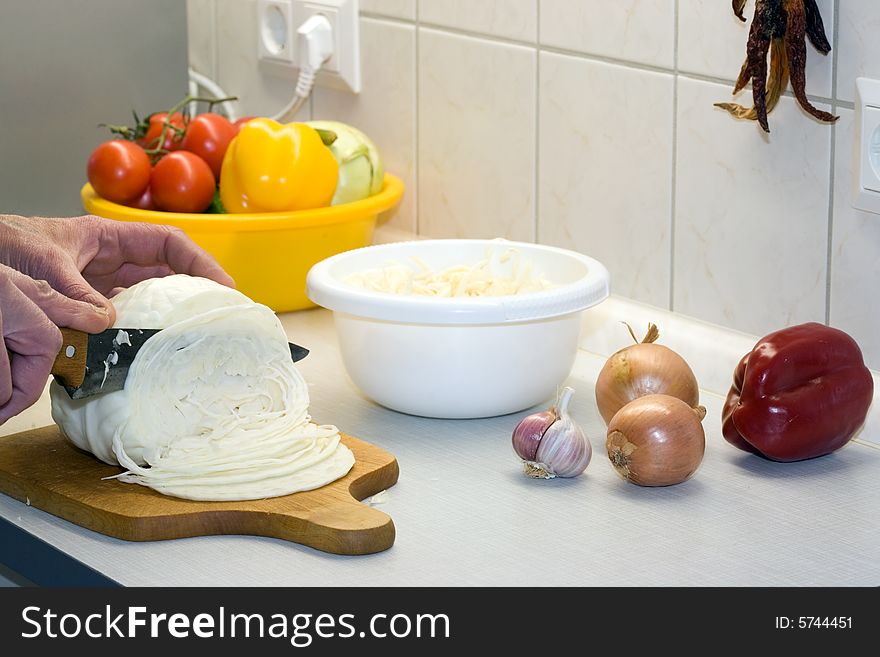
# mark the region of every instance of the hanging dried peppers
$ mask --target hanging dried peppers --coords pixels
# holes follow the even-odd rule
[[[804,110],[822,122],[834,123],[838,117],[814,107],[806,96],[806,38],[823,56],[832,50],[826,36],[821,15],[815,0],[756,0],[755,12],[748,39],[746,58],[735,85],[734,94],[739,93],[751,80],[753,96],[753,107],[747,108],[735,103],[715,103],[737,118],[757,120],[765,132],[770,132],[767,115],[776,105],[789,79],[796,99]],[[732,0],[733,13],[744,22],[744,11],[746,0]],[[770,54],[770,71],[768,80],[767,67],[768,50]]]
[[[815,0],[805,0],[804,3],[806,22],[806,33],[812,44],[821,54],[826,55],[831,51],[831,46],[826,36],[823,21],[818,7]]]

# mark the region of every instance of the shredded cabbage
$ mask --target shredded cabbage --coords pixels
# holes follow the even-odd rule
[[[496,257],[491,253],[474,265],[455,265],[439,271],[433,271],[427,263],[415,256],[411,256],[412,266],[393,261],[385,266],[350,275],[344,279],[346,283],[369,290],[392,294],[449,297],[507,296],[539,291],[553,287],[552,283],[535,273],[531,261],[521,261],[517,249],[509,248]],[[505,268],[507,272],[498,272]]]
[[[204,279],[178,275],[141,282],[116,296],[117,326],[164,329],[145,343],[131,365],[123,390],[74,401],[54,381],[50,389],[53,417],[68,440],[108,463],[121,465],[126,471],[117,476],[121,481],[145,485],[167,495],[196,500],[240,500],[272,497],[320,487],[346,474],[355,462],[351,451],[341,443],[337,427],[312,423],[308,413],[309,397],[306,383],[292,363],[284,329],[273,312],[236,291]]]

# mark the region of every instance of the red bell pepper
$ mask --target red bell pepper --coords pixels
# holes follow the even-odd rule
[[[845,332],[817,323],[807,323],[776,331],[761,339],[736,367],[733,384],[727,397],[722,416],[722,431],[726,440],[739,448],[778,461],[796,461],[828,454],[845,445],[864,422],[873,397],[873,380],[856,342]]]

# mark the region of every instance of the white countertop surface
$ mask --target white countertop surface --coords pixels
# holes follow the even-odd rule
[[[511,430],[528,411],[491,419],[446,421],[407,416],[379,407],[363,397],[346,376],[336,344],[331,313],[313,309],[281,316],[291,340],[311,348],[311,355],[297,365],[310,385],[312,417],[392,452],[400,463],[400,479],[377,508],[392,516],[398,533],[394,547],[380,554],[351,557],[331,555],[277,539],[242,536],[216,536],[136,544],[102,536],[0,494],[0,516],[28,535],[40,538],[74,559],[124,585],[197,586],[360,586],[463,585],[680,586],[879,585],[880,577],[880,445],[876,436],[860,437],[830,456],[799,463],[776,464],[738,450],[723,440],[720,429],[721,395],[705,391],[707,454],[693,479],[669,488],[641,488],[624,482],[611,468],[604,448],[605,428],[595,408],[594,382],[605,357],[582,350],[567,383],[577,390],[569,411],[590,438],[595,454],[584,476],[567,480],[532,480],[524,476],[510,446]],[[47,398],[0,428],[0,436],[50,423]]]

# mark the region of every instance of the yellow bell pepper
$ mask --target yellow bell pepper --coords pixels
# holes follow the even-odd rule
[[[269,118],[256,118],[245,123],[236,137],[230,142],[222,164],[220,179],[220,198],[228,213],[291,211],[328,206],[333,198],[338,179],[338,163],[315,129],[303,123],[281,124]]]

